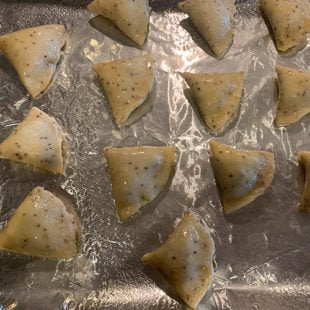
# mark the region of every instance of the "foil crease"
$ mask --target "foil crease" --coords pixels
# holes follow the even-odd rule
[[[234,42],[226,56],[220,61],[210,56],[207,46],[188,21],[188,17],[177,9],[177,1],[150,1],[151,11],[149,37],[144,50],[151,53],[156,61],[156,87],[152,96],[153,108],[144,117],[130,126],[120,129],[114,124],[99,82],[90,67],[94,63],[133,56],[144,52],[132,46],[123,38],[106,36],[93,27],[94,15],[86,10],[87,1],[0,1],[0,34],[49,23],[63,23],[69,37],[64,57],[49,91],[38,100],[31,99],[19,81],[15,72],[0,54],[0,140],[1,142],[24,117],[33,105],[55,117],[67,133],[71,151],[65,176],[53,176],[12,165],[6,160],[0,160],[0,231],[24,197],[37,185],[67,193],[75,202],[83,224],[83,249],[79,256],[71,260],[44,260],[0,252],[0,309],[87,309],[187,309],[180,299],[159,275],[142,265],[141,258],[143,254],[160,246],[172,231],[176,221],[188,207],[210,226],[216,247],[215,272],[212,295],[203,299],[198,309],[310,309],[310,232],[309,217],[298,213],[298,201],[302,188],[302,181],[296,158],[298,151],[310,149],[309,117],[305,117],[296,124],[286,128],[274,128],[273,121],[276,107],[275,76],[275,63],[310,70],[310,44],[293,56],[284,58],[278,55],[255,1],[236,1],[237,9]],[[267,192],[241,211],[228,217],[223,215],[209,160],[208,141],[213,138],[202,122],[190,99],[183,93],[187,86],[179,73],[184,71],[197,72],[211,72],[244,71],[246,76],[239,117],[229,131],[216,138],[225,143],[244,149],[262,149],[274,152],[276,163],[275,179]],[[128,223],[120,224],[115,211],[106,161],[101,150],[106,146],[165,145],[176,145],[178,152],[178,162],[171,186],[156,206],[146,207]]]

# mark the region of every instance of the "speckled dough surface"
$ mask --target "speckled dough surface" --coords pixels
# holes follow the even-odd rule
[[[36,257],[67,259],[75,257],[79,250],[78,246],[81,238],[81,229],[78,217],[73,209],[69,210],[62,201],[50,192],[41,187],[37,187],[32,190],[18,207],[12,217],[7,224],[5,228],[0,234],[0,248],[5,250],[27,255],[32,255]]]
[[[35,106],[57,120],[67,135],[70,151],[64,175],[53,175],[12,165],[5,159],[0,159],[0,231],[4,228],[18,206],[31,190],[37,186],[59,191],[75,204],[83,226],[83,244],[80,255],[71,260],[44,260],[0,252],[0,304],[9,309],[79,309],[174,310],[186,309],[185,304],[165,281],[145,267],[141,261],[143,255],[159,247],[165,242],[184,212],[188,208],[210,227],[215,246],[215,275],[210,295],[203,298],[197,309],[255,309],[308,310],[310,296],[310,232],[309,217],[298,212],[303,180],[298,167],[298,152],[310,150],[310,115],[305,116],[290,126],[277,128],[274,124],[278,99],[275,81],[275,64],[310,72],[310,44],[292,57],[281,57],[275,47],[258,7],[258,1],[237,0],[233,44],[223,59],[219,61],[213,57],[204,40],[182,12],[177,8],[178,0],[154,0],[148,2],[151,8],[149,34],[144,50],[153,56],[156,64],[154,88],[150,95],[152,109],[138,121],[121,129],[114,122],[100,82],[92,69],[92,64],[141,55],[142,51],[129,44],[115,28],[105,36],[89,23],[95,15],[85,8],[90,1],[60,0],[62,1],[0,1],[0,34],[45,24],[64,24],[67,36],[65,54],[48,91],[40,99],[33,100],[4,56],[0,54],[0,143],[4,140]],[[180,72],[237,72],[244,71],[245,78],[238,117],[226,133],[216,137],[218,141],[242,150],[263,150],[273,152],[275,159],[275,176],[267,192],[234,214],[224,216],[209,159],[209,141],[214,138],[201,119],[192,100],[183,91],[188,87]],[[146,207],[128,222],[121,225],[115,210],[107,162],[102,153],[103,147],[145,146],[176,146],[178,159],[171,185],[154,206]]]

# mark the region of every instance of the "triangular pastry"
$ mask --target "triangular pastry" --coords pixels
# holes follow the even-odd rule
[[[51,82],[57,66],[62,54],[61,52],[66,42],[64,36],[65,29],[63,25],[46,25],[42,26],[26,29],[0,36],[0,49],[13,66],[23,84],[32,97],[35,98],[42,94],[47,88]]]
[[[87,7],[90,11],[101,15],[110,20],[126,35],[133,41],[140,46],[142,46],[146,40],[148,30],[149,18],[149,14],[146,0],[93,0]]]
[[[303,193],[302,193],[300,201],[299,208],[301,211],[305,211],[310,212],[310,152],[308,151],[303,151],[298,153],[298,161],[301,168],[303,169],[305,178]]]
[[[0,249],[28,255],[48,258],[67,259],[76,255],[79,250],[81,239],[81,227],[79,219],[73,208],[66,207],[63,202],[53,194],[41,187],[36,187],[24,200],[17,209],[12,217],[8,222],[5,228],[0,234]]]
[[[294,123],[310,112],[310,73],[278,65],[277,64],[276,69],[278,78],[277,79],[278,86],[279,92],[279,100],[276,115],[275,122],[276,126],[286,126]]]
[[[112,190],[115,201],[115,205],[120,219],[124,221],[139,211],[140,208],[154,200],[167,185],[175,164],[175,147],[163,146],[165,147],[159,147],[142,146],[138,147],[105,148],[104,152],[107,159],[112,183]]]
[[[13,131],[0,145],[0,158],[4,158],[23,163],[32,165],[38,168],[55,173],[63,173],[64,169],[63,149],[64,137],[62,129],[55,119],[49,116],[34,106],[27,116]]]
[[[244,79],[244,72],[233,72],[231,73],[206,73],[202,74],[184,73],[183,76],[190,87],[191,93],[199,109],[203,119],[209,129],[214,132],[219,132],[224,130],[237,116],[239,109]]]
[[[154,78],[154,59],[149,55],[142,55],[127,59],[123,59],[106,62],[93,65],[93,69],[99,77],[108,100],[115,122],[119,125],[124,125],[132,113],[145,102],[145,101],[152,89]]]
[[[271,152],[256,150],[248,150],[250,151],[236,149],[221,143],[215,140],[210,140],[211,152],[211,158],[210,158],[215,179],[219,189],[219,193],[222,205],[225,213],[228,214],[233,212],[248,204],[264,193],[271,183],[274,175],[275,166],[274,163],[274,156]]]
[[[260,0],[259,3],[264,15],[269,23],[277,50],[281,52],[285,52],[294,47],[305,47],[307,33],[310,33],[310,4],[309,0]]]
[[[211,287],[214,273],[212,264],[212,260],[214,253],[214,243],[210,234],[209,228],[200,224],[198,219],[192,212],[186,212],[181,220],[173,232],[162,246],[152,252],[145,254],[142,259],[145,263],[158,269],[187,305],[192,308],[196,308],[198,304],[206,293]]]
[[[229,49],[232,43],[234,31],[234,17],[236,10],[234,3],[234,0],[186,0],[179,3],[178,6],[183,12],[188,14],[192,22],[204,38],[215,55],[219,58],[223,57]]]

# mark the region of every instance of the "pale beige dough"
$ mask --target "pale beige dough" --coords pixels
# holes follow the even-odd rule
[[[302,194],[300,199],[299,208],[302,211],[310,212],[310,152],[308,151],[300,151],[298,155],[298,162],[304,173],[305,177],[304,186]]]
[[[33,189],[16,210],[4,229],[0,234],[0,249],[17,253],[47,258],[64,259],[70,259],[78,253],[81,241],[81,225],[78,217],[73,208],[66,207],[62,201],[53,194],[41,187],[37,187]]]
[[[186,0],[179,3],[178,6],[183,12],[188,14],[192,22],[207,42],[216,57],[221,58],[225,55],[231,46],[233,40],[234,30],[234,23],[235,21],[234,16],[236,12],[236,8],[233,0]]]
[[[102,63],[94,64],[93,68],[100,80],[108,100],[114,120],[119,125],[124,125],[133,112],[144,103],[152,89],[154,81],[154,66],[155,64],[152,56],[148,55],[142,55],[127,59],[121,59]]]
[[[256,199],[259,196],[263,194],[270,185],[273,179],[275,168],[273,153],[265,151],[255,150],[240,150],[214,140],[210,140],[211,156],[210,158],[215,179],[219,189],[220,199],[225,213],[227,214],[232,213],[245,206]]]
[[[202,117],[205,123],[210,130],[215,133],[220,132],[226,129],[238,115],[244,80],[244,72],[232,72],[230,73],[204,73],[200,74],[190,73],[184,73],[183,76],[190,87],[191,93],[200,111]]]
[[[277,65],[276,67],[278,88],[279,92],[279,98],[275,120],[275,126],[287,126],[292,124],[298,121],[304,116],[310,112],[310,73],[303,71],[287,67],[281,65]]]
[[[295,47],[303,48],[306,43],[306,37],[310,30],[310,4],[309,0],[260,0],[259,3],[263,13],[266,18],[267,19],[271,29],[276,47],[281,52],[285,52]]]
[[[105,148],[104,153],[107,159],[112,183],[112,189],[116,207],[119,218],[123,221],[127,219],[139,211],[141,207],[148,204],[154,200],[162,191],[166,187],[171,176],[175,165],[176,156],[175,147],[166,146],[160,147],[141,146],[137,147]]]
[[[173,287],[186,304],[192,308],[196,308],[203,297],[211,289],[214,272],[212,264],[212,260],[215,250],[213,241],[208,227],[202,225],[197,217],[191,212],[185,212],[182,219],[164,244],[159,248],[149,253],[145,254],[142,258],[143,262],[159,270],[166,279]]]
[[[46,170],[55,173],[63,173],[65,167],[64,162],[66,141],[61,127],[52,116],[51,117],[36,107],[33,107],[27,116],[0,145],[0,158],[9,159],[16,162],[32,165],[40,169]]]
[[[126,35],[133,41],[140,46],[144,44],[146,40],[148,32],[149,18],[149,14],[146,0],[93,0],[87,7],[90,11],[102,15],[106,18],[110,20]]]

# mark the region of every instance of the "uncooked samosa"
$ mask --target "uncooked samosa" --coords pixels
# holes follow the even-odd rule
[[[93,0],[87,7],[90,11],[102,15],[106,18],[110,20],[126,35],[133,41],[140,46],[142,46],[146,40],[148,30],[149,18],[149,14],[146,0]]]
[[[105,148],[104,152],[107,159],[112,183],[112,190],[115,201],[115,205],[119,216],[122,221],[127,219],[139,211],[140,208],[154,200],[167,185],[175,164],[175,148],[167,146],[159,147],[141,146],[139,147]]]
[[[184,73],[183,76],[190,87],[191,93],[200,111],[202,117],[208,128],[213,132],[220,132],[227,128],[227,127],[236,117],[238,113],[240,104],[240,100],[242,92],[244,79],[244,72],[233,72],[231,73],[206,73],[202,74]]]
[[[224,56],[229,49],[232,43],[234,31],[234,17],[236,10],[234,3],[234,0],[186,0],[179,3],[178,6],[183,12],[188,14],[192,22],[204,38],[215,55],[216,57],[220,58]]]
[[[287,126],[296,122],[304,116],[310,112],[310,73],[295,69],[277,65],[276,68],[278,78],[277,79],[279,94],[279,100],[276,115],[275,122],[276,126]]]
[[[303,151],[298,153],[298,161],[299,165],[303,170],[305,178],[304,185],[303,193],[302,193],[300,201],[299,208],[302,211],[310,212],[310,152],[308,151]]]
[[[200,224],[198,218],[191,212],[186,212],[177,226],[166,242],[159,248],[151,252],[144,255],[142,259],[145,263],[158,269],[183,300],[187,304],[192,308],[196,308],[198,304],[206,293],[211,287],[214,273],[212,264],[212,260],[214,253],[214,243],[210,234],[209,228]]]
[[[265,151],[255,150],[248,150],[250,151],[236,149],[214,140],[210,140],[211,152],[211,158],[210,158],[215,179],[219,189],[219,193],[222,205],[225,213],[228,214],[233,212],[248,204],[264,193],[271,183],[274,175],[275,166],[273,153]]]
[[[79,250],[81,241],[81,227],[79,219],[73,208],[66,206],[60,199],[50,192],[41,187],[35,187],[29,194],[20,205],[13,216],[8,222],[5,228],[0,234],[0,249],[28,255],[48,258],[67,259],[76,255]]]
[[[45,113],[34,106],[27,116],[13,131],[0,145],[0,158],[5,158],[14,161],[32,165],[38,168],[55,173],[63,173],[64,169],[64,158],[63,160],[64,151],[63,147],[65,143],[64,135],[61,127],[54,118],[49,116]]]
[[[298,47],[298,49],[303,48],[306,43],[307,35],[310,31],[310,4],[309,0],[260,0],[259,3],[264,15],[269,23],[277,50],[281,52],[285,52],[292,48]]]
[[[108,100],[115,122],[119,125],[124,125],[132,113],[145,102],[145,101],[152,89],[154,78],[154,59],[149,55],[142,55],[127,59],[122,59],[96,64],[93,65],[93,69],[99,77]]]
[[[15,69],[21,81],[31,96],[35,98],[42,94],[47,89],[51,82],[55,72],[57,64],[61,57],[63,48],[66,42],[64,35],[65,29],[63,25],[46,25],[42,26],[26,29],[0,36],[0,49],[13,66]]]

